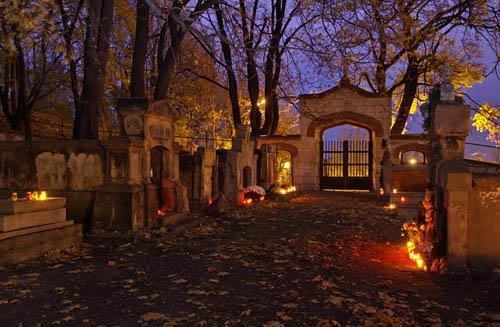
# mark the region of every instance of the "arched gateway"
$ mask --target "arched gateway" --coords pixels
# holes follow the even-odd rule
[[[304,94],[299,96],[299,113],[300,135],[267,137],[259,138],[256,143],[259,147],[266,144],[286,143],[297,148],[297,153],[293,158],[293,181],[298,190],[316,190],[329,188],[340,189],[361,189],[374,190],[380,188],[382,177],[382,164],[389,140],[391,119],[391,96],[378,96],[351,84],[347,79],[343,79],[340,84],[324,92],[312,94]],[[342,139],[330,140],[324,138],[324,134],[328,129],[345,124],[350,124],[366,130],[367,138],[363,140],[346,140]]]

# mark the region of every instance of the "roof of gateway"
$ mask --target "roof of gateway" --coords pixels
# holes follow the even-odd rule
[[[335,86],[322,92],[316,93],[300,94],[298,99],[315,99],[322,98],[326,96],[331,93],[335,92],[342,89],[348,89],[362,96],[367,97],[382,97],[381,95],[374,93],[368,91],[362,88],[351,83],[348,78],[342,78],[339,83]],[[387,98],[391,95],[386,95]]]

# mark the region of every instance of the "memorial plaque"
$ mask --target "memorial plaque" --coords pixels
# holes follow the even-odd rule
[[[158,125],[152,125],[150,128],[150,134],[153,139],[169,140],[170,138],[170,132],[169,128],[164,126]]]

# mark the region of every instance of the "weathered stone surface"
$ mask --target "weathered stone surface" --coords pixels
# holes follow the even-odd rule
[[[36,168],[37,183],[40,188],[45,189],[61,189],[66,187],[66,165],[65,158],[64,154],[58,153],[43,152],[37,156],[35,160]]]
[[[75,190],[84,190],[93,189],[103,184],[104,182],[104,162],[98,154],[86,153],[71,153],[67,162],[68,172],[70,176],[70,179],[67,186]]]
[[[466,105],[456,103],[454,104],[438,104],[434,110],[432,122],[433,122],[432,131],[438,135],[445,136],[453,136],[451,135],[465,136],[469,134],[470,122],[470,107]]]
[[[9,199],[7,200],[0,200],[0,215],[9,215],[29,212],[49,210],[52,209],[64,208],[66,203],[66,198],[60,197],[51,197],[43,201],[31,201],[23,200],[13,201]]]
[[[145,223],[144,218],[144,200],[144,188],[142,184],[135,185],[121,184],[110,184],[102,187],[97,191],[96,196],[92,226],[97,230],[138,230],[144,227]]]
[[[82,237],[82,225],[71,225],[58,228],[20,236],[0,240],[0,265],[9,265],[37,258],[42,256],[49,251],[62,250],[72,247],[76,247],[80,246]]]
[[[9,215],[4,215],[0,216],[0,232],[4,232],[9,231],[37,226],[41,225],[54,223],[64,221],[66,220],[66,208],[58,208],[60,209],[55,209],[40,211],[24,213]]]
[[[68,220],[66,221],[65,221],[54,223],[37,226],[33,227],[20,229],[7,232],[1,232],[0,235],[0,240],[2,240],[23,235],[31,234],[48,230],[59,228],[66,226],[72,225],[74,224],[73,220]]]

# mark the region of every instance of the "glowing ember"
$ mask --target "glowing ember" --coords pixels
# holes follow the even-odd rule
[[[262,201],[264,201],[265,197],[263,196],[261,196],[259,200]]]
[[[251,198],[248,198],[243,200],[243,204],[247,205],[251,205],[253,201],[252,200]]]
[[[409,160],[409,162],[411,165],[415,165],[417,162],[418,161],[414,158],[413,158]]]
[[[402,203],[405,203],[406,201],[406,199],[403,195],[400,199],[401,204]]]
[[[157,211],[157,215],[160,217],[162,217],[166,215],[166,212],[163,211],[159,209]]]

